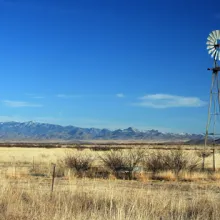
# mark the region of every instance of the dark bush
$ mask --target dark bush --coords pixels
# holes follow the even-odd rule
[[[90,169],[94,160],[94,156],[93,158],[90,154],[81,152],[74,151],[70,153],[70,152],[67,153],[64,159],[64,163],[66,166],[67,167],[75,170],[77,175],[77,176],[81,177],[85,175]]]
[[[145,169],[152,172],[154,176],[158,172],[166,170],[168,168],[165,166],[164,155],[161,151],[156,151],[154,152],[153,152],[146,156],[143,162],[143,165]]]
[[[126,151],[124,150],[118,150],[116,151],[112,150],[109,152],[104,153],[104,155],[100,157],[105,166],[112,171],[113,174],[118,178],[122,178],[133,179],[133,172],[135,167],[139,165],[142,161],[145,155],[144,151],[139,149],[135,149],[135,150],[130,149]]]
[[[195,158],[193,154],[187,153],[181,150],[182,149],[178,149],[176,150],[171,150],[164,155],[164,164],[166,168],[170,170],[175,174],[177,178],[179,177],[179,173],[183,170],[187,170],[187,171],[191,172],[198,168],[200,163],[200,159],[199,158]]]

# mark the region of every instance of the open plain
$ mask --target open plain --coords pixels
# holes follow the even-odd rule
[[[220,219],[219,209],[220,207],[220,172],[218,171],[220,167],[220,155],[217,149],[215,154],[216,166],[216,171],[212,172],[212,155],[207,156],[205,163],[205,171],[201,171],[201,161],[197,153],[203,149],[202,146],[172,145],[137,145],[131,146],[114,144],[114,146],[84,146],[77,145],[57,147],[30,147],[2,146],[0,149],[0,219],[34,219],[38,220],[51,219],[57,220],[64,219],[160,219]],[[174,170],[159,170],[155,173],[151,170],[146,168],[135,173],[132,179],[128,179],[126,175],[118,176],[113,172],[109,171],[106,166],[103,172],[104,165],[100,159],[112,152],[139,152],[138,151],[150,158],[156,152],[160,152],[165,155],[167,151],[180,151],[192,156],[198,163],[196,169],[191,171],[183,169],[176,175]],[[73,167],[69,167],[65,160],[69,155],[75,155],[79,158],[83,155],[88,155],[93,158],[92,164],[90,168],[90,172],[87,170],[79,175]],[[54,165],[55,167],[54,184],[52,179]],[[95,173],[98,169],[99,176]],[[108,148],[103,151],[103,147]],[[212,152],[211,148],[208,151]]]

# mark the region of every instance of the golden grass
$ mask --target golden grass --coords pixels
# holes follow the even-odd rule
[[[210,180],[210,176],[216,175],[214,174],[211,175],[206,172],[191,172],[193,173],[187,172],[182,172],[181,176],[181,180],[186,181],[206,181],[204,180],[208,181]]]
[[[220,173],[218,172],[213,173],[211,176],[210,174],[210,179],[215,181],[219,181],[220,179]]]
[[[56,162],[57,158],[64,156],[65,152],[65,150],[61,148],[45,149],[47,148],[19,148],[13,147],[9,148],[5,147],[1,147],[0,150],[0,162],[23,163],[32,163],[33,161],[37,163],[38,162]]]
[[[185,220],[190,219],[220,219],[220,215],[219,211],[220,205],[219,198],[220,194],[207,188],[202,188],[197,185],[180,185],[177,183],[171,185],[166,183],[160,184],[152,184],[140,183],[132,181],[106,180],[92,180],[84,179],[63,183],[56,182],[55,189],[51,199],[50,192],[50,187],[49,182],[43,182],[37,179],[23,183],[20,181],[13,181],[5,180],[0,182],[0,219],[11,220],[27,219],[44,220],[49,220],[98,219],[112,219],[119,220],[126,219],[131,220],[135,219],[139,220],[146,219],[163,219],[168,220],[181,219]]]
[[[0,148],[0,220],[69,220],[85,220],[89,219],[102,220],[121,220],[125,219],[132,220],[152,219],[173,220],[188,220],[211,219],[216,220],[220,219],[220,184],[218,183],[220,179],[220,174],[219,169],[216,173],[200,172],[181,172],[178,179],[171,171],[160,172],[155,174],[152,179],[152,173],[141,172],[135,174],[136,181],[118,180],[111,174],[108,179],[96,179],[76,178],[70,169],[64,169],[65,175],[55,179],[54,191],[51,198],[51,163],[57,163],[57,172],[64,172],[57,162],[65,156],[66,149],[19,148]],[[85,150],[95,156],[104,153]],[[219,160],[220,155],[218,153],[215,160]],[[216,168],[220,168],[218,163]]]
[[[0,163],[33,163],[33,161],[37,163],[46,162],[54,163],[59,159],[65,156],[65,153],[71,151],[77,151],[76,149],[56,148],[39,148],[35,147],[31,148],[15,147],[0,147]],[[194,154],[195,150],[193,149],[201,148],[201,146],[179,146],[185,149],[190,149],[192,150],[187,150],[187,152],[191,152]],[[85,152],[89,152],[94,155],[102,155],[104,151],[94,151],[87,149],[86,149],[82,151]],[[216,155],[216,168],[220,168],[220,154],[217,150]],[[205,162],[206,167],[212,167],[212,156],[211,156],[207,158],[206,159],[206,164]],[[152,145],[150,150],[148,145],[145,146],[145,148],[148,149],[148,152],[153,152],[156,150],[153,150],[154,146]],[[169,149],[169,145],[160,146],[163,150]],[[159,147],[156,144],[155,147]],[[173,149],[176,146],[172,146]]]
[[[176,181],[177,179],[173,172],[169,171],[163,171],[165,172],[160,172],[154,175],[152,178],[157,180],[172,181]]]

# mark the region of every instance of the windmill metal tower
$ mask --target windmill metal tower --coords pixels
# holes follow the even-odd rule
[[[208,68],[208,70],[212,71],[212,78],[210,94],[210,99],[208,111],[208,116],[206,128],[205,139],[205,147],[207,146],[209,137],[212,139],[212,143],[214,147],[215,141],[220,138],[220,133],[217,132],[217,122],[220,118],[220,92],[219,87],[220,89],[219,83],[219,79],[218,77],[220,69],[220,66],[218,66],[218,62],[220,59],[220,30],[215,30],[210,33],[207,39],[207,48],[208,52],[214,60],[214,63],[213,68]],[[215,171],[214,158],[214,148],[213,149],[213,168]]]

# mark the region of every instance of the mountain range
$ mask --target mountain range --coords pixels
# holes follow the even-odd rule
[[[196,140],[200,140],[205,137],[200,134],[178,133],[161,132],[157,130],[152,129],[152,130],[141,131],[137,129],[130,127],[126,129],[120,129],[114,130],[94,128],[83,128],[72,126],[64,126],[52,124],[29,121],[30,122],[0,122],[0,140],[3,141],[63,141],[86,140],[131,140],[162,141],[181,141]]]

